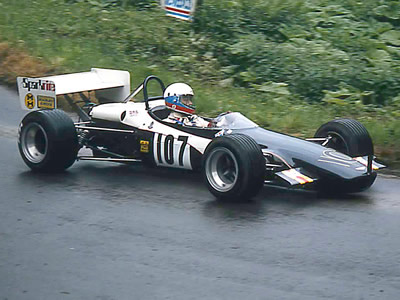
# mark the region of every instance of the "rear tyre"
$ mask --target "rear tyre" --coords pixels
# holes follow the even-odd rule
[[[18,143],[19,151],[25,163],[34,171],[49,172],[56,172],[64,170],[71,166],[76,159],[79,148],[77,133],[73,122],[69,116],[60,110],[41,110],[32,112],[25,116],[20,125]]]
[[[255,140],[248,136],[240,134],[233,134],[215,138],[209,145],[204,155],[203,164],[203,175],[208,188],[213,195],[218,198],[223,200],[238,201],[248,200],[256,195],[263,186],[265,174],[265,161],[260,147]]]
[[[355,120],[351,119],[337,119],[324,124],[316,131],[315,136],[317,138],[330,138],[329,142],[324,146],[334,149],[351,157],[356,157],[369,155],[373,155],[373,142],[366,128],[362,124]]]

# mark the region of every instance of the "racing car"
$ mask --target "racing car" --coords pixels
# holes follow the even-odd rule
[[[238,112],[223,113],[209,121],[214,125],[210,127],[189,126],[166,121],[171,109],[166,106],[164,98],[165,85],[161,79],[153,75],[148,77],[134,91],[130,92],[130,74],[125,71],[94,68],[86,72],[39,78],[17,77],[21,107],[30,111],[20,123],[18,141],[19,151],[24,161],[33,171],[46,172],[58,172],[69,168],[75,161],[88,160],[124,163],[141,163],[149,166],[178,168],[202,172],[205,183],[212,194],[219,199],[240,200],[249,199],[255,196],[265,184],[296,188],[349,193],[358,192],[369,188],[377,178],[376,170],[386,167],[375,159],[372,140],[365,127],[354,119],[336,119],[322,125],[311,139],[302,139],[262,128]],[[61,95],[75,110],[80,118],[74,122],[66,112],[57,108]],[[149,96],[149,83],[159,91],[155,96]],[[93,92],[98,103],[94,103],[90,97]],[[144,96],[142,102],[135,99],[139,94]],[[84,148],[92,150],[82,155]],[[71,95],[80,95],[77,100]]]

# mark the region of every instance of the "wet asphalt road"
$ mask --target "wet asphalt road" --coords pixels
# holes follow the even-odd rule
[[[16,144],[17,125],[24,113],[20,110],[14,93],[0,87],[0,300],[33,299],[219,299],[400,299],[400,179],[380,176],[370,190],[360,194],[339,198],[329,198],[308,192],[297,192],[280,189],[264,188],[259,196],[250,203],[232,204],[215,201],[202,183],[199,175],[191,173],[105,163],[79,162],[63,174],[41,175],[30,172],[20,158]]]

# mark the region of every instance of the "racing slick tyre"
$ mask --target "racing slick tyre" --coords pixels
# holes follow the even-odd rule
[[[255,140],[248,136],[241,134],[233,134],[215,138],[208,146],[203,157],[203,175],[208,188],[213,195],[222,200],[238,201],[247,200],[256,195],[260,190],[264,184],[265,168],[265,161],[260,147]]]
[[[370,155],[374,153],[372,140],[366,128],[362,124],[355,120],[351,119],[337,119],[324,124],[316,131],[315,136],[317,138],[329,138],[328,142],[325,146],[352,157],[356,157]]]
[[[20,153],[25,163],[34,171],[47,172],[55,172],[64,170],[71,166],[76,159],[79,148],[77,133],[73,122],[67,114],[60,110],[41,110],[32,112],[25,116],[20,125],[19,132],[18,145]]]
[[[322,125],[316,132],[315,137],[320,138],[330,138],[328,142],[325,146],[352,157],[356,157],[373,155],[373,142],[366,128],[362,124],[355,120],[351,119],[337,119]],[[376,172],[369,173],[349,181],[345,181],[338,179],[326,181],[322,180],[317,185],[317,189],[321,192],[331,194],[339,194],[359,192],[369,188],[374,182],[376,178]]]

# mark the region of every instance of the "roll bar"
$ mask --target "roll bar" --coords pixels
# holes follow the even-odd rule
[[[165,90],[165,86],[161,79],[153,75],[149,75],[151,76],[146,77],[143,83],[138,86],[123,102],[128,102],[143,90],[144,99],[146,111],[150,109],[148,101],[163,99],[163,95]],[[147,87],[148,83],[152,80],[153,80],[157,81],[160,85],[162,91],[162,95],[161,96],[149,97]]]

